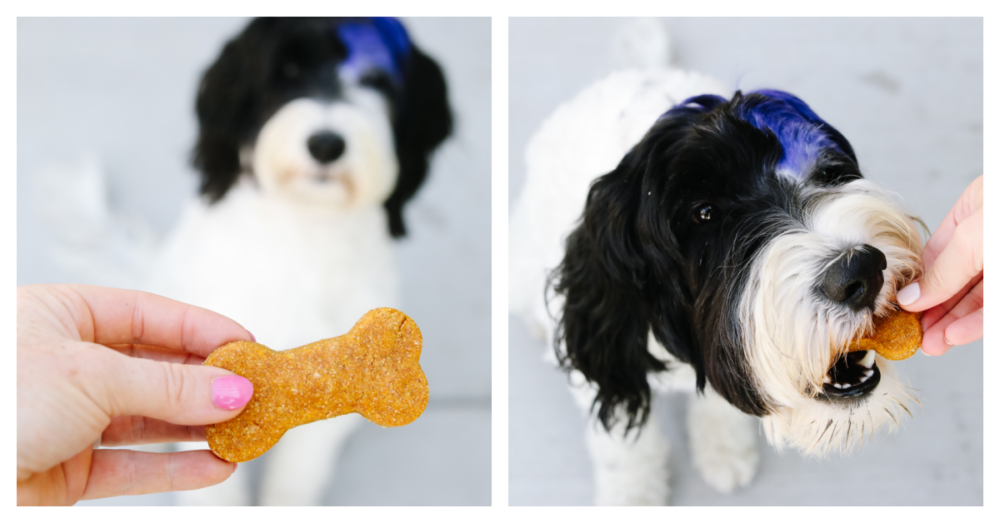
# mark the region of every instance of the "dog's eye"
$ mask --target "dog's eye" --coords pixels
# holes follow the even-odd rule
[[[385,72],[377,69],[373,69],[365,72],[360,79],[360,84],[368,87],[387,92],[391,90],[391,81],[389,75]]]
[[[712,204],[702,204],[695,207],[692,216],[694,222],[699,224],[707,222],[712,219],[713,209],[714,211]]]
[[[283,71],[284,75],[288,78],[296,78],[299,74],[299,66],[294,62],[286,62],[283,67]]]
[[[814,177],[821,182],[826,182],[833,181],[843,173],[843,169],[838,166],[823,166],[815,170]]]
[[[849,160],[844,159],[831,162],[817,167],[810,176],[812,180],[821,185],[830,185],[843,183],[860,177],[857,170]]]

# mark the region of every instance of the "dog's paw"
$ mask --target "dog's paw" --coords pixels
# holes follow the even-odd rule
[[[756,448],[748,448],[740,449],[718,446],[710,449],[694,450],[694,457],[695,464],[706,483],[718,491],[724,493],[732,493],[736,488],[748,486],[756,474],[759,462],[759,454]]]
[[[689,411],[689,432],[691,449],[694,463],[705,481],[715,489],[723,493],[729,493],[740,487],[746,487],[755,476],[760,460],[755,419],[737,410],[706,388],[706,397],[692,399]]]
[[[667,470],[665,466],[638,471],[634,470],[616,470],[605,467],[597,472],[595,479],[595,505],[606,506],[660,506],[668,504],[670,491]]]

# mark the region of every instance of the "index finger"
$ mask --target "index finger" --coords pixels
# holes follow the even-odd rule
[[[153,294],[139,291],[98,287],[85,285],[68,285],[81,299],[80,310],[75,314],[78,330],[83,341],[89,341],[103,345],[126,344],[149,345],[186,352],[206,357],[216,348],[229,342],[240,340],[253,340],[252,335],[236,322],[218,313]]]
[[[983,176],[981,175],[968,186],[928,241],[924,249],[923,261],[925,268],[933,265],[937,258],[949,243],[957,226],[976,212],[982,207],[983,191]]]

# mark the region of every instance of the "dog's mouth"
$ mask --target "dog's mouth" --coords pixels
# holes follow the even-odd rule
[[[823,394],[819,396],[831,399],[855,399],[870,393],[878,384],[880,380],[880,372],[875,362],[875,350],[844,353],[830,369],[824,379]]]
[[[312,178],[315,182],[321,186],[328,186],[336,184],[341,184],[348,193],[352,193],[354,188],[354,180],[346,170],[342,169],[334,169],[328,168],[317,171]]]

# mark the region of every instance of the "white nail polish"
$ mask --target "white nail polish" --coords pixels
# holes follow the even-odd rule
[[[898,292],[896,298],[900,305],[908,305],[915,302],[920,296],[920,292],[919,283],[914,282],[908,285],[899,291]]]

